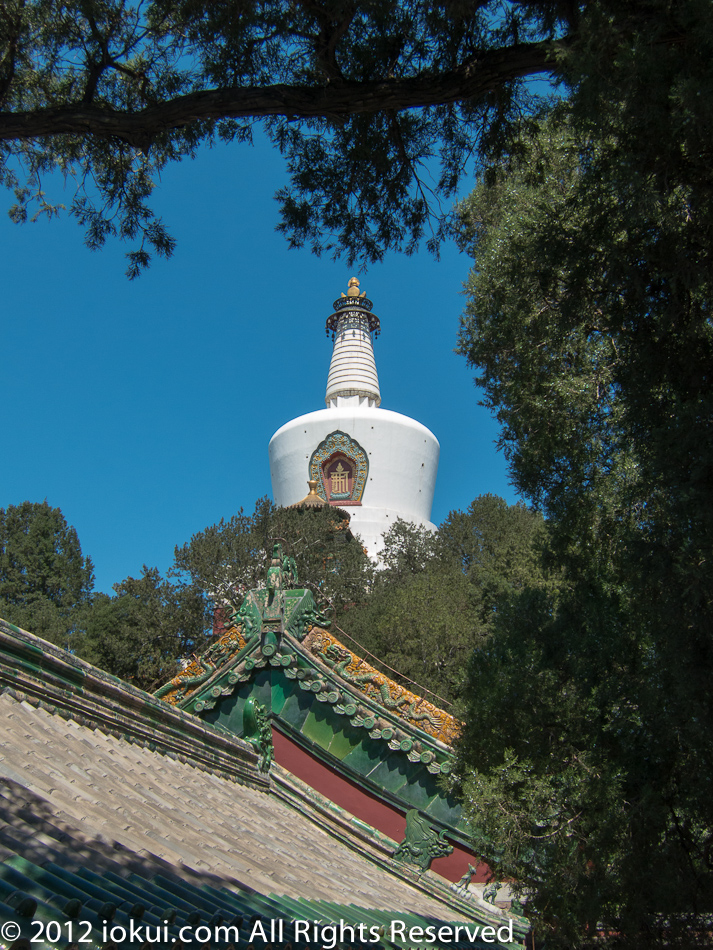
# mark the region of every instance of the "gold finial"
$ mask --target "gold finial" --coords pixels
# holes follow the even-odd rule
[[[348,291],[347,296],[352,297],[356,297],[360,296],[359,291],[359,281],[357,277],[352,277],[348,283]]]
[[[288,507],[293,509],[297,509],[323,507],[329,507],[328,502],[318,493],[317,488],[320,483],[316,480],[308,480],[309,489],[309,494],[298,502]]]

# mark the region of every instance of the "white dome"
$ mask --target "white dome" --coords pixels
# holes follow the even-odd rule
[[[382,536],[398,518],[435,530],[430,520],[440,448],[437,439],[426,427],[404,415],[380,408],[380,394],[371,334],[378,334],[380,325],[365,294],[359,294],[359,280],[351,278],[348,293],[334,303],[334,314],[327,320],[327,329],[333,333],[334,345],[327,384],[326,409],[306,414],[282,426],[270,440],[269,453],[274,503],[280,506],[292,505],[304,498],[306,481],[313,478],[318,484],[318,493],[330,503],[344,508],[351,516],[350,528],[360,536],[370,556],[375,557],[384,545]]]
[[[334,432],[345,433],[364,450],[369,463],[360,506],[341,503],[351,516],[350,529],[359,534],[371,557],[375,557],[383,546],[382,534],[399,518],[436,530],[430,519],[440,448],[437,439],[425,426],[401,414],[376,407],[343,405],[309,413],[287,423],[276,432],[268,445],[274,502],[286,507],[304,498],[306,481],[310,477],[310,460],[321,444]]]

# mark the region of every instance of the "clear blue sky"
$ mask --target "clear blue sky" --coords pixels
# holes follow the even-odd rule
[[[112,583],[140,573],[143,564],[168,569],[176,545],[242,507],[251,512],[256,498],[271,493],[267,448],[272,433],[295,415],[322,408],[331,346],[324,330],[325,318],[353,272],[343,263],[313,257],[307,250],[291,251],[275,229],[279,214],[272,194],[286,181],[281,157],[262,141],[256,146],[219,146],[165,171],[153,202],[179,243],[175,254],[132,283],[125,278],[124,248],[118,241],[96,254],[83,247],[83,232],[72,218],[17,226],[0,214],[4,302],[0,324],[2,435],[0,506],[44,499],[61,509],[95,564],[97,590],[110,591]],[[466,361],[453,353],[470,261],[450,245],[437,262],[424,251],[411,258],[394,254],[358,277],[383,325],[375,350],[384,406],[419,420],[433,431],[441,443],[441,458],[432,518],[436,523],[483,492],[494,492],[514,503],[502,454],[496,451],[497,425],[481,406]]]

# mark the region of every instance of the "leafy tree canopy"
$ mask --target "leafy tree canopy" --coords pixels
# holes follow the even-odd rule
[[[193,536],[190,542],[176,549],[173,575],[202,592],[219,608],[225,607],[230,612],[238,610],[247,591],[262,586],[274,540],[285,541],[285,551],[297,561],[300,586],[310,587],[321,602],[330,604],[338,616],[367,597],[373,571],[371,563],[360,544],[349,532],[348,523],[341,512],[330,507],[312,508],[277,508],[267,497],[257,501],[253,515],[245,515],[242,510],[228,521],[223,521]]]
[[[97,595],[87,616],[85,633],[79,640],[77,651],[84,659],[149,692],[176,673],[176,660],[201,650],[206,644],[212,632],[212,613],[206,598],[193,588],[174,584],[161,577],[157,569],[144,566],[141,578],[130,577],[114,585],[115,596]]]
[[[612,62],[634,42],[662,49],[690,46],[691,20],[663,0],[579,0],[542,0],[522,3],[403,0],[393,3],[300,0],[294,4],[189,0],[76,0],[72,2],[8,0],[0,13],[0,140],[3,152],[3,182],[17,194],[11,215],[20,222],[33,213],[55,213],[59,207],[44,191],[50,173],[59,172],[77,189],[69,210],[86,229],[87,244],[94,249],[114,235],[139,243],[129,254],[129,275],[135,276],[154,254],[170,255],[174,241],[146,204],[162,167],[191,154],[206,140],[247,141],[257,120],[286,158],[290,183],[278,193],[282,216],[280,228],[293,246],[309,245],[315,252],[345,252],[350,262],[379,260],[389,248],[413,251],[426,232],[434,249],[445,232],[438,201],[451,196],[479,150],[498,149],[510,124],[530,107],[523,78],[545,73],[558,74],[584,59],[586,68]],[[438,167],[432,181],[425,165]]]
[[[427,698],[438,703],[444,700],[450,703],[458,692],[463,668],[470,651],[484,634],[473,609],[478,605],[478,596],[454,560],[440,558],[436,538],[431,532],[398,519],[385,536],[385,545],[380,555],[383,568],[377,571],[371,596],[360,608],[349,612],[339,622],[347,636],[346,645],[353,644],[358,653],[369,651],[377,667],[381,668],[392,678],[424,696],[424,686],[431,692]]]
[[[477,497],[466,512],[452,511],[435,534],[399,519],[386,534],[372,593],[362,608],[348,612],[341,621],[346,633],[392,670],[418,685],[411,686],[419,693],[426,687],[436,694],[438,701],[454,702],[462,698],[465,671],[470,653],[488,640],[496,613],[520,588],[556,590],[557,582],[543,559],[547,543],[544,519],[521,504],[511,506],[495,495]]]
[[[529,893],[529,909],[553,945],[692,946],[707,945],[706,916],[713,909],[711,772],[713,767],[713,707],[709,685],[713,671],[713,558],[713,447],[712,199],[710,164],[705,160],[713,136],[712,9],[708,3],[649,4],[661,32],[658,45],[636,40],[604,69],[595,69],[596,46],[581,56],[570,99],[522,133],[503,160],[489,167],[463,209],[463,241],[476,258],[460,343],[503,427],[502,440],[517,488],[547,513],[549,530],[565,583],[558,597],[525,590],[496,616],[494,634],[471,665],[468,722],[461,755],[462,774],[483,853],[499,874],[515,877]],[[663,38],[674,23],[680,23],[680,44],[668,45]],[[603,35],[619,43],[602,13]]]
[[[91,559],[83,556],[75,528],[68,525],[60,509],[50,507],[47,502],[33,503],[28,501],[0,510],[0,615],[14,624],[33,630],[37,635],[67,647],[69,636],[79,620],[82,610],[89,604],[94,581]]]
[[[443,554],[456,560],[472,584],[477,585],[482,590],[483,608],[487,616],[492,616],[503,598],[508,598],[512,593],[528,588],[557,590],[558,579],[548,566],[549,534],[542,515],[521,503],[509,506],[501,497],[488,493],[478,497],[471,503],[466,512],[452,511],[439,528],[438,543]]]

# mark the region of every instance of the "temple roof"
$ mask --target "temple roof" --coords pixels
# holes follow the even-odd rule
[[[263,893],[288,894],[296,898],[321,897],[341,903],[354,903],[385,909],[402,905],[420,913],[453,916],[453,910],[418,892],[349,849],[335,844],[333,837],[275,797],[244,785],[239,792],[230,780],[92,728],[6,694],[0,697],[0,741],[2,745],[2,807],[16,816],[23,806],[44,824],[53,839],[63,833],[76,841],[75,854],[84,855],[83,864],[94,851],[125,859],[139,854],[155,872],[183,868],[233,879]],[[26,813],[24,825],[34,824]]]
[[[457,802],[437,781],[451,772],[453,760],[451,746],[459,731],[459,722],[448,712],[389,678],[329,630],[329,620],[320,613],[310,590],[291,587],[292,558],[282,558],[281,546],[276,544],[267,588],[251,590],[219,639],[155,694],[166,702],[240,735],[247,735],[242,711],[248,701],[261,704],[272,726],[327,767],[403,814],[415,807],[433,822],[433,827],[468,849],[470,837]]]
[[[0,922],[15,921],[23,939],[36,934],[38,924],[56,920],[65,936],[69,923],[91,927],[91,947],[111,945],[101,933],[101,919],[108,918],[110,927],[155,926],[167,919],[169,945],[182,927],[234,925],[247,945],[256,918],[375,922],[387,928],[391,919],[405,916],[420,923],[471,919],[500,928],[508,918],[482,902],[478,907],[429,872],[417,878],[392,864],[378,835],[363,843],[358,822],[320,797],[278,766],[261,771],[261,755],[251,744],[130,686],[26,632],[0,620]],[[127,940],[116,946],[141,945]]]

